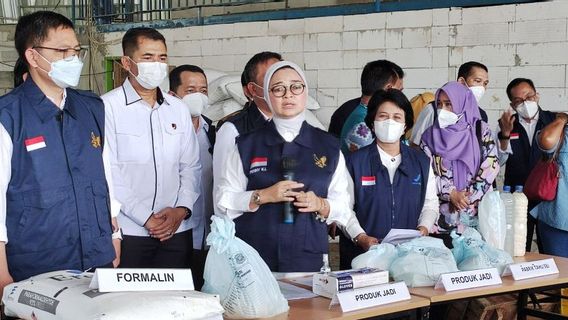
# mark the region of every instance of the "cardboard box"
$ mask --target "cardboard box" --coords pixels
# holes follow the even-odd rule
[[[315,294],[326,297],[331,299],[337,293],[358,288],[384,284],[389,282],[389,273],[386,271],[374,268],[365,268],[353,270],[341,271],[326,273],[318,273],[313,276],[312,290]]]

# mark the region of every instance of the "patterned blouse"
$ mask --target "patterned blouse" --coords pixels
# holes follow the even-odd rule
[[[492,185],[499,172],[500,167],[498,159],[498,149],[493,137],[492,133],[489,127],[485,127],[482,135],[481,152],[481,164],[476,176],[469,174],[467,179],[471,181],[466,190],[470,193],[469,197],[470,207],[460,211],[450,203],[450,195],[452,191],[456,189],[453,182],[453,175],[452,168],[445,168],[442,164],[442,158],[438,155],[433,155],[429,147],[422,141],[420,145],[421,149],[432,159],[433,157],[432,165],[436,179],[438,196],[440,200],[440,212],[445,219],[446,224],[453,226],[458,226],[458,232],[462,232],[465,226],[475,227],[478,225],[477,218],[477,209],[479,202],[486,193],[492,191]]]

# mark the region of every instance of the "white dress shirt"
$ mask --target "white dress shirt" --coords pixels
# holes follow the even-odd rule
[[[237,145],[233,144],[222,172],[219,176],[218,206],[220,210],[220,214],[226,214],[229,218],[234,219],[240,216],[245,212],[254,212],[257,210],[251,210],[249,205],[253,191],[246,191],[248,180],[244,173],[242,163]],[[339,151],[339,161],[328,189],[327,199],[330,209],[326,222],[329,224],[336,222],[340,229],[345,230],[349,237],[353,239],[359,234],[364,232],[355,216],[352,210],[352,193],[348,193],[350,176],[347,170],[343,154]]]
[[[519,116],[519,122],[526,133],[529,140],[529,144],[531,147],[536,128],[537,123],[539,118],[540,110],[535,116],[529,123],[523,118]],[[498,138],[498,133],[501,131],[499,126],[497,131],[496,129],[496,134],[494,138],[497,143],[498,147],[498,151],[499,163],[504,165],[507,162],[509,155],[514,154],[511,147],[510,140],[511,139],[507,140],[507,145],[506,149],[502,149],[500,141]]]
[[[186,207],[192,211],[200,193],[201,168],[198,151],[199,145],[191,120],[190,114],[183,102],[163,91],[159,92],[158,97],[164,99],[151,106],[142,99],[132,86],[127,78],[123,85],[102,96],[105,106],[105,126],[106,146],[109,150],[115,196],[122,206],[118,218],[123,234],[137,236],[150,236],[144,225],[151,215],[167,207]],[[183,220],[177,232],[187,231],[193,227],[196,219]]]
[[[236,142],[236,138],[240,135],[237,129],[232,122],[225,122],[218,130],[216,134],[215,145],[213,155],[213,200],[215,204],[218,204],[219,181],[221,173],[225,167],[231,151]],[[218,207],[218,205],[214,205],[215,214],[222,214],[222,209]],[[270,119],[270,117],[263,113],[262,110],[258,109],[259,111],[266,120]]]
[[[212,193],[213,183],[212,160],[212,156],[209,150],[211,147],[207,132],[211,129],[203,117],[199,117],[199,123],[196,135],[199,145],[199,156],[202,167],[201,184],[201,193],[197,201],[194,206],[193,216],[196,224],[193,230],[193,248],[197,250],[202,250],[204,246],[206,237],[210,229],[210,219],[213,213],[213,204]]]
[[[11,179],[11,162],[13,151],[13,146],[11,137],[4,127],[0,123],[0,209],[0,242],[8,243],[6,224],[6,207],[7,209],[6,195],[8,186]],[[111,217],[117,217],[120,211],[120,204],[115,198],[112,185],[112,176],[110,170],[109,152],[104,143],[102,155],[105,175],[109,191]],[[59,105],[53,104],[61,110],[63,110],[66,101],[67,93],[64,88],[62,101]],[[53,98],[46,96],[50,101],[55,102]]]

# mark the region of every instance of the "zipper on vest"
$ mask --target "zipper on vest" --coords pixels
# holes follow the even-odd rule
[[[156,159],[155,150],[154,137],[153,133],[152,116],[155,110],[156,109],[152,109],[150,116],[151,137],[151,142],[153,159],[154,173],[155,180],[154,187],[154,194],[151,211],[154,211],[157,193],[157,178],[158,180],[157,171]]]

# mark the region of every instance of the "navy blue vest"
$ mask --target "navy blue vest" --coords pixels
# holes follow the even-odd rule
[[[295,172],[295,180],[304,184],[304,191],[312,191],[320,197],[326,198],[329,186],[339,161],[339,141],[329,134],[313,127],[304,122],[298,136],[290,143],[285,142],[276,130],[274,123],[270,122],[266,126],[237,138],[237,143],[245,175],[248,179],[247,190],[255,190],[269,187],[282,180],[282,157],[291,157],[296,159],[298,166]],[[322,265],[322,254],[328,252],[327,224],[315,219],[315,213],[295,213],[295,224],[283,224],[281,215],[283,208],[283,203],[261,205],[256,213],[245,213],[235,220],[237,236],[256,249],[272,271],[285,272],[319,271]]]
[[[68,89],[64,111],[59,110],[40,90],[29,77],[26,82],[0,99],[0,122],[11,136],[13,147],[11,179],[7,191],[7,214],[6,221],[8,240],[6,247],[9,271],[16,282],[40,273],[63,269],[85,269],[110,263],[115,256],[111,240],[111,227],[108,192],[102,160],[102,143],[104,139],[104,106],[101,99],[91,93]]]
[[[428,157],[420,151],[407,146],[401,142],[401,162],[394,176],[393,184],[391,184],[387,168],[382,165],[377,146],[373,143],[350,155],[347,162],[348,168],[354,182],[354,197],[355,203],[354,210],[361,225],[368,235],[381,239],[385,237],[391,228],[414,229],[418,226],[418,220],[424,204],[430,164]],[[340,243],[342,269],[350,267],[351,261],[354,257],[363,252],[360,248],[355,246],[352,241],[341,234]]]
[[[513,187],[517,185],[524,185],[525,182],[530,172],[535,165],[537,161],[541,158],[544,153],[540,150],[536,141],[536,133],[554,120],[556,116],[555,113],[548,111],[540,110],[539,118],[537,122],[534,136],[532,138],[532,144],[529,144],[529,139],[527,133],[518,120],[518,115],[515,115],[513,129],[511,132],[511,137],[519,136],[510,140],[511,148],[514,154],[510,154],[506,163],[506,168],[504,180],[504,185],[508,185]]]
[[[254,102],[247,102],[243,109],[229,115],[224,119],[220,120],[217,126],[217,130],[226,122],[231,122],[235,127],[240,135],[250,132],[259,128],[265,125],[268,121],[264,117]]]

